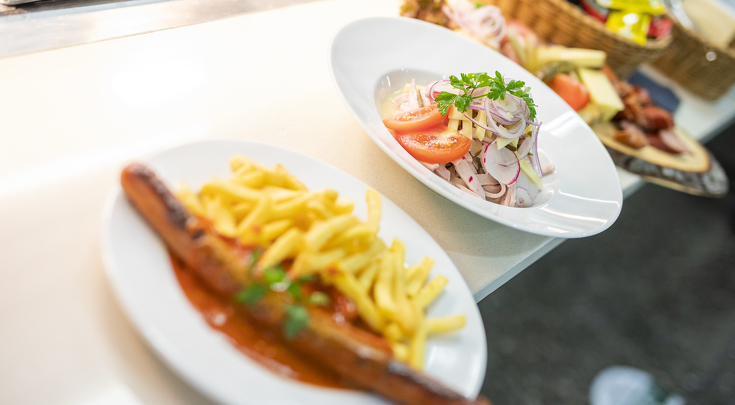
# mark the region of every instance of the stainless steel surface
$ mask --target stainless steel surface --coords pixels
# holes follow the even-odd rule
[[[212,21],[246,13],[261,11],[297,4],[311,2],[316,0],[134,0],[31,12],[24,12],[0,17],[0,58],[57,48],[78,45]]]
[[[0,9],[0,16],[35,13],[43,11],[57,11],[75,8],[82,10],[81,7],[100,6],[111,8],[120,7],[114,3],[124,3],[138,5],[164,1],[167,0],[137,0],[132,2],[129,0],[35,0],[31,1],[23,0],[0,0],[0,3],[9,4],[16,4]],[[64,12],[67,13],[74,10],[68,10]],[[6,21],[1,18],[0,21]]]
[[[9,5],[16,5],[26,3],[35,2],[40,0],[0,0],[0,4]]]

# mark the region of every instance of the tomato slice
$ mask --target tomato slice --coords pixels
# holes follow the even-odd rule
[[[548,84],[551,89],[553,90],[577,112],[589,103],[590,99],[589,91],[581,82],[569,75],[563,74],[557,74]]]
[[[413,157],[421,162],[442,164],[451,162],[461,158],[468,152],[471,142],[467,137],[454,131],[450,131],[446,126],[440,124],[420,131],[404,132],[396,132],[395,136],[400,145]]]
[[[396,131],[415,131],[425,129],[441,123],[445,118],[439,111],[436,105],[430,105],[432,106],[423,107],[413,110],[396,114],[392,117],[388,118],[383,121],[385,126]]]

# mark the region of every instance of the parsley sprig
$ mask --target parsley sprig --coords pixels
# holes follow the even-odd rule
[[[250,264],[251,277],[254,281],[236,295],[235,301],[250,306],[257,304],[267,293],[271,292],[288,294],[294,303],[286,305],[284,309],[285,319],[283,326],[286,338],[291,339],[295,337],[308,325],[309,319],[308,312],[303,304],[304,300],[301,287],[304,284],[314,280],[314,276],[303,276],[295,280],[291,280],[284,269],[278,265],[263,270],[262,277],[256,280],[252,275],[252,270],[260,255],[260,251],[255,251],[251,257]],[[311,293],[306,302],[312,305],[328,305],[330,301],[327,295],[319,291]]]
[[[284,333],[287,339],[291,339],[297,336],[309,323],[309,315],[305,307],[301,305],[292,304],[285,307],[286,321],[284,324]]]
[[[460,74],[460,79],[455,76],[450,76],[450,85],[456,89],[461,90],[462,94],[455,94],[443,91],[434,99],[437,101],[439,110],[442,115],[446,115],[450,106],[454,105],[457,110],[461,112],[466,112],[469,108],[472,101],[479,98],[486,97],[496,100],[499,99],[504,100],[507,92],[524,100],[528,106],[531,120],[535,120],[536,112],[536,105],[529,93],[530,89],[526,87],[524,81],[510,80],[507,85],[502,75],[497,70],[494,77],[484,73],[478,73]],[[487,86],[489,89],[488,93],[473,96],[474,91]]]

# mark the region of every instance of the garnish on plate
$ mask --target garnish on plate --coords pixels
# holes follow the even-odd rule
[[[196,194],[183,183],[176,192],[176,196],[188,210],[211,222],[213,228],[219,235],[234,240],[238,246],[248,246],[246,280],[234,297],[234,301],[253,310],[277,297],[286,304],[279,327],[287,339],[294,339],[309,327],[313,319],[312,309],[335,311],[336,317],[351,322],[358,318],[373,332],[386,338],[398,358],[420,370],[423,365],[423,343],[410,343],[418,331],[416,325],[424,319],[425,304],[413,306],[412,301],[432,297],[442,289],[430,284],[425,285],[433,261],[427,258],[418,265],[405,268],[404,263],[405,246],[396,238],[389,248],[378,236],[381,213],[381,197],[374,189],[366,191],[367,219],[361,222],[353,213],[354,201],[340,197],[336,190],[310,191],[291,173],[279,165],[271,169],[238,155],[231,159],[232,176],[228,179],[213,179],[202,186]],[[378,281],[386,277],[392,281],[385,286]],[[411,122],[397,122],[411,128]],[[424,120],[415,113],[412,119]],[[392,282],[394,276],[404,281]],[[456,321],[465,317],[458,315]]]
[[[495,100],[505,100],[506,93],[509,93],[524,100],[528,106],[531,120],[535,120],[537,106],[530,95],[530,88],[525,87],[525,82],[521,81],[511,80],[506,84],[504,78],[497,70],[494,77],[492,77],[486,73],[474,73],[466,74],[462,73],[460,79],[452,75],[449,80],[452,87],[463,92],[462,94],[456,94],[444,91],[435,97],[440,112],[444,115],[446,115],[450,106],[454,105],[457,110],[461,112],[466,112],[473,100],[485,97]],[[480,94],[475,95],[476,91],[484,88],[489,88],[489,91],[485,92],[479,91]]]
[[[327,295],[319,291],[314,291],[305,300],[302,293],[302,284],[316,280],[312,275],[302,276],[293,280],[289,278],[287,273],[281,265],[277,265],[264,270],[261,279],[254,278],[253,282],[236,295],[235,300],[240,303],[251,306],[256,304],[270,291],[278,293],[286,293],[292,302],[286,309],[286,320],[283,325],[285,336],[290,339],[296,336],[309,323],[309,316],[304,305],[327,305],[331,302]]]

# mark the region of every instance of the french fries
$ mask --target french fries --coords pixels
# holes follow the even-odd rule
[[[377,260],[374,259],[359,275],[359,279],[358,280],[363,288],[366,292],[370,290],[373,285],[376,276],[379,268],[379,264]]]
[[[331,237],[358,223],[358,219],[350,214],[344,214],[329,219],[325,221],[316,223],[308,232],[305,239],[307,249],[314,251],[319,251]]]
[[[265,251],[257,264],[259,271],[276,265],[280,263],[288,257],[290,257],[304,237],[302,232],[298,228],[292,227],[282,235],[271,245]]]
[[[377,305],[386,318],[393,320],[397,319],[398,308],[393,295],[394,261],[392,252],[385,252],[382,258],[377,279],[373,287],[374,298]]]
[[[414,297],[425,283],[434,264],[434,260],[429,257],[424,257],[418,265],[412,266],[407,270],[407,276],[408,280],[406,290],[407,294],[411,297]]]
[[[452,332],[463,328],[466,322],[466,319],[464,315],[453,315],[455,316],[440,317],[428,319],[426,323],[428,334],[447,333]]]
[[[353,254],[336,262],[336,268],[342,272],[356,273],[357,271],[366,267],[372,259],[385,250],[385,245],[381,239],[376,239],[367,250]]]
[[[394,271],[394,280],[393,278],[394,287],[393,292],[396,305],[398,323],[402,330],[408,335],[412,335],[416,327],[417,317],[420,322],[419,314],[415,311],[415,306],[408,299],[406,295],[406,278],[405,274],[406,270],[404,265],[405,261],[405,245],[399,239],[394,239],[393,243],[390,249],[393,253]]]
[[[331,279],[340,291],[354,300],[358,312],[366,323],[376,330],[381,330],[385,329],[385,323],[384,319],[379,312],[373,302],[359,284],[352,274],[348,273],[340,273],[335,276],[332,276]]]
[[[418,308],[423,309],[436,298],[437,295],[442,291],[444,287],[448,282],[445,276],[439,275],[433,279],[420,290],[416,295],[413,300],[413,301]]]
[[[404,362],[408,362],[409,356],[409,349],[407,345],[396,341],[390,341],[390,345],[393,351],[395,357],[399,360]]]
[[[427,282],[435,260],[425,256],[418,264],[406,267],[405,260],[406,247],[400,239],[394,239],[389,248],[378,236],[381,213],[381,198],[377,191],[370,189],[366,191],[367,215],[363,222],[354,215],[354,201],[339,196],[336,190],[311,191],[281,164],[270,169],[239,154],[230,159],[232,174],[229,179],[216,178],[203,185],[197,194],[182,182],[175,195],[189,211],[210,221],[220,235],[263,250],[253,270],[260,273],[285,263],[292,263],[286,274],[290,280],[318,276],[325,283],[333,286],[353,301],[358,315],[373,330],[387,339],[396,358],[419,370],[423,368],[426,341],[430,335],[457,331],[465,325],[464,314],[426,319],[425,310],[443,290],[448,280],[440,274]]]
[[[427,338],[427,332],[426,321],[422,320],[417,328],[417,331],[411,336],[408,357],[408,364],[415,369],[419,370],[423,370],[425,346]]]

